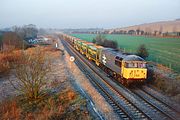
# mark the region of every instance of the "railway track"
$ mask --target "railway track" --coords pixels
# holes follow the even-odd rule
[[[79,68],[87,74],[86,68],[88,67],[91,68],[93,72],[97,75],[105,82],[106,86],[100,82],[98,83],[96,79],[92,78],[90,78],[93,83],[94,87],[95,85],[96,87],[105,98],[108,102],[113,108],[115,112],[119,114],[120,118],[127,119],[170,119],[174,120],[178,118],[176,113],[173,112],[175,111],[170,110],[165,107],[159,106],[154,102],[146,97],[146,99],[141,96],[138,92],[132,91],[128,89],[121,85],[119,86],[115,85],[116,84],[112,85],[112,81],[107,82],[104,77],[105,76],[100,75],[100,72],[97,71],[92,68],[96,66],[90,65],[92,63],[87,62],[87,60],[85,61],[81,54],[76,51],[70,44],[65,41],[63,41],[63,43],[71,54],[72,55],[76,55],[82,61],[78,63],[78,67],[80,65],[81,67]],[[87,67],[84,67],[83,69],[81,62],[83,62]],[[112,97],[113,92],[115,95],[115,97]],[[93,75],[89,74],[87,76],[89,77]],[[107,93],[104,93],[108,91],[109,91],[107,95]],[[112,91],[111,93],[109,90],[109,89]],[[115,86],[117,87],[115,89],[114,85]]]
[[[112,97],[107,88],[104,87],[106,86],[101,86],[97,81],[94,75],[93,77],[91,72],[90,74],[89,72],[86,68],[82,63],[82,60],[81,62],[79,57],[77,57],[75,58],[79,60],[76,60],[75,62],[82,71],[83,72],[85,73],[88,79],[90,79],[91,82],[98,90],[104,97],[107,101],[113,108],[114,111],[118,114],[121,119],[124,119],[131,120],[131,118],[127,113],[127,112],[122,109],[122,108],[113,97]],[[74,56],[76,53],[70,50],[67,43],[64,41],[62,41],[62,42],[65,47],[67,51],[70,55]]]
[[[167,117],[172,119],[175,120],[178,118],[180,118],[180,115],[178,111],[170,106],[166,103],[158,99],[154,96],[148,92],[144,89],[143,88],[139,89],[140,88],[136,88],[132,91],[135,93],[141,98],[145,101],[151,105],[155,108],[159,110],[159,111],[167,116]]]
[[[151,93],[148,91],[140,87],[139,89],[139,87],[135,89],[128,89],[120,84],[118,84],[121,88],[118,90],[123,92],[121,93],[126,93],[126,91],[128,95],[129,93],[129,96],[123,95],[125,96],[129,99],[131,99],[132,98],[137,100],[141,102],[143,106],[147,106],[145,107],[151,109],[151,113],[150,117],[151,116],[153,112],[154,114],[155,115],[150,118],[152,119],[158,119],[156,118],[160,119],[173,120],[178,120],[180,118],[180,114],[179,109],[177,104],[176,108],[171,107],[175,105],[170,104],[170,103],[168,104],[160,99],[156,96],[156,97]],[[140,107],[138,103],[134,102],[133,103],[135,104],[141,109],[144,111],[148,112],[150,110],[146,111],[147,109],[142,108],[144,107]],[[117,82],[116,83],[117,85]],[[149,113],[148,114],[149,116]]]
[[[154,86],[146,85],[144,86],[142,86],[141,90],[142,90],[151,96],[155,99],[161,102],[167,106],[174,111],[178,113],[180,113],[180,105],[176,103],[173,102],[172,104],[172,100],[166,97],[158,92],[156,91],[158,90],[153,90],[156,88],[151,88]]]
[[[67,49],[68,53],[70,53],[70,55],[75,55],[78,57],[78,62],[77,60],[76,63],[79,67],[86,75],[90,80],[90,81],[95,87],[103,96],[112,107],[114,111],[118,114],[120,118],[125,119],[151,119],[146,115],[142,112],[143,111],[137,109],[137,107],[136,107],[123,96],[121,94],[115,95],[113,96],[114,88],[107,86],[107,83],[105,84],[93,77],[95,76],[91,73],[94,72],[97,76],[97,73],[93,71],[91,71],[90,75],[89,72],[85,69],[87,69],[87,65],[83,65],[82,63],[86,64],[84,62],[79,56],[83,57],[81,55],[77,55],[78,54],[76,50],[73,49],[75,48],[70,48],[74,50],[71,51],[69,48],[68,43],[67,43],[64,41],[62,42]],[[99,78],[97,79],[101,79],[103,78]],[[79,62],[80,59],[81,62]],[[112,90],[113,92],[111,92]]]

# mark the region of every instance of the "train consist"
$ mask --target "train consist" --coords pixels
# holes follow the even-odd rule
[[[143,58],[140,57],[136,55],[128,55],[123,53],[119,51],[114,49],[96,45],[90,42],[85,41],[65,34],[63,34],[62,37],[73,45],[75,49],[85,56],[90,60],[95,62],[96,65],[105,71],[108,75],[113,77],[120,82],[125,85],[128,85],[135,82],[143,82],[146,80],[147,76],[147,70],[146,63]]]

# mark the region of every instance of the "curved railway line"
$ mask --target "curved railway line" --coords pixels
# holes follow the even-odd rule
[[[152,97],[144,91],[140,89],[132,89],[130,90],[120,84],[116,84],[108,79],[106,76],[101,74],[106,74],[100,69],[99,69],[93,65],[78,52],[66,41],[62,40],[62,42],[65,47],[65,48],[70,55],[72,55],[76,56],[77,60],[75,62],[78,66],[86,75],[90,81],[112,107],[114,111],[118,114],[121,119],[161,119],[168,120],[170,119],[175,120],[180,117],[179,116],[179,112],[175,110],[174,110],[163,102]],[[87,68],[91,68],[88,71]],[[144,93],[145,94],[140,94],[140,93]]]

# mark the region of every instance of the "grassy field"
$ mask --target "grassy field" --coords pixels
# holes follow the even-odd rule
[[[135,52],[140,44],[145,44],[148,49],[149,53],[149,58],[148,56],[147,60],[156,62],[164,65],[170,68],[171,68],[177,72],[180,73],[180,39],[176,38],[157,38],[141,36],[137,36],[119,35],[108,35],[110,34],[105,35],[107,39],[108,39],[119,42],[118,43],[118,46],[122,49],[123,49],[127,52],[137,53]],[[71,34],[71,35],[84,40],[91,41],[93,41],[91,40],[97,36],[94,34]]]

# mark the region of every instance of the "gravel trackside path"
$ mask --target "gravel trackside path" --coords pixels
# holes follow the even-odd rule
[[[8,77],[6,76],[7,77],[1,76],[0,79],[0,102],[12,96],[16,96],[18,94],[12,85],[11,85],[9,80],[12,80],[13,83],[17,80],[15,76],[12,74]]]

